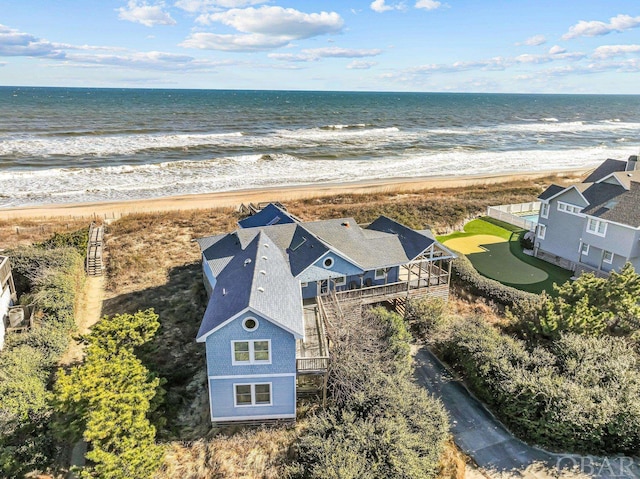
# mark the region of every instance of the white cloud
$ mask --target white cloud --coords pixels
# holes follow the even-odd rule
[[[19,31],[0,24],[0,56],[15,56],[38,57],[64,57],[64,54],[58,46],[46,40],[40,39],[30,34]]]
[[[369,69],[377,65],[379,63],[375,62],[372,62],[359,60],[355,60],[348,65],[347,64],[347,69]]]
[[[291,41],[291,37],[281,36],[271,36],[259,34],[243,34],[239,35],[231,34],[217,34],[202,32],[190,34],[190,36],[178,45],[185,48],[191,48],[226,51],[246,51],[244,52],[270,50],[287,45]]]
[[[163,11],[163,4],[149,5],[144,2],[140,3],[136,0],[130,0],[126,7],[121,7],[117,10],[119,13],[118,17],[122,20],[139,23],[148,27],[151,27],[155,25],[175,25],[176,21],[167,13]]]
[[[528,46],[538,46],[543,44],[547,42],[546,36],[542,35],[536,35],[526,39],[524,42],[520,43],[516,43],[517,46],[525,45]]]
[[[175,6],[190,13],[214,11],[223,8],[238,8],[266,3],[269,0],[178,0],[175,4]]]
[[[563,41],[583,36],[592,37],[605,35],[614,32],[622,32],[640,26],[640,16],[636,17],[632,17],[628,15],[621,14],[610,19],[609,23],[598,21],[580,21],[575,25],[571,26],[568,31],[562,37]]]
[[[595,58],[605,59],[614,57],[623,56],[630,53],[636,53],[640,52],[640,45],[634,44],[629,44],[627,45],[604,45],[596,48],[592,56]]]
[[[145,52],[132,52],[124,48],[116,47],[54,43],[37,38],[33,35],[0,25],[0,57],[7,56],[37,57],[60,61],[58,65],[71,66],[77,68],[103,66],[111,66],[147,70],[170,71],[211,71],[223,66],[238,65],[238,61],[217,61],[196,59],[192,56],[155,51]]]
[[[557,45],[555,45],[549,49],[548,54],[551,55],[555,55],[562,54],[566,52],[566,49]]]
[[[438,1],[434,0],[418,0],[415,5],[415,8],[430,10],[434,10],[440,8],[442,5],[442,3]]]
[[[342,30],[343,21],[339,14],[332,12],[324,12],[308,14],[291,8],[284,8],[276,6],[264,6],[259,8],[233,9],[223,12],[199,16],[199,22],[207,24],[213,22],[218,22],[234,28],[241,32],[278,36],[288,36],[294,39],[301,39],[331,33],[336,33]]]
[[[300,62],[317,61],[323,58],[359,58],[376,56],[382,53],[382,50],[378,49],[348,49],[337,47],[326,47],[324,48],[308,49],[302,50],[301,54],[277,53],[269,54],[268,56],[273,59],[291,62]]]
[[[98,65],[147,70],[166,71],[212,71],[219,67],[233,65],[237,64],[237,62],[229,61],[219,61],[201,60],[185,55],[181,55],[155,51],[148,52],[135,52],[128,54],[119,55],[113,54],[68,54],[66,59],[80,65]]]
[[[344,23],[340,15],[334,12],[306,13],[294,9],[271,6],[264,6],[259,8],[233,9],[227,11],[201,15],[196,21],[203,24],[218,22],[237,29],[242,34],[217,34],[201,32],[191,34],[180,46],[191,48],[211,49],[229,51],[253,51],[268,50],[287,45],[292,41],[333,33],[341,32]]]
[[[406,7],[404,3],[402,2],[391,5],[387,5],[384,0],[374,0],[370,5],[371,9],[379,13],[392,10],[404,10]]]

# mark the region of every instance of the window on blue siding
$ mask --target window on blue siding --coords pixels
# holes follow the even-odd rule
[[[234,360],[237,362],[250,362],[249,344],[248,340],[241,342],[234,342]]]
[[[232,341],[233,365],[260,364],[271,364],[270,349],[270,340],[253,340],[251,341]]]
[[[269,406],[272,404],[271,395],[271,383],[262,383],[258,384],[234,384],[235,402],[235,406]]]
[[[269,341],[254,341],[254,361],[269,361]]]
[[[254,386],[255,390],[255,404],[262,405],[271,404],[271,384],[257,384]]]
[[[252,393],[251,389],[252,389],[251,385],[236,385],[235,387],[236,405],[252,405]]]

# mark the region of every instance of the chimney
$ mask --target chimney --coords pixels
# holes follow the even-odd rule
[[[625,171],[635,171],[637,167],[638,157],[638,155],[631,155],[627,161],[627,165],[626,166]]]

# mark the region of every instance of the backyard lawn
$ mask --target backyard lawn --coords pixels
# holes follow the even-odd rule
[[[545,290],[550,294],[554,294],[553,283],[561,284],[567,281],[572,276],[571,272],[533,257],[524,254],[518,240],[520,234],[523,230],[515,226],[485,217],[485,218],[473,220],[464,226],[464,231],[438,237],[439,241],[454,250],[467,256],[479,273],[504,284],[522,290],[535,293],[539,293]]]

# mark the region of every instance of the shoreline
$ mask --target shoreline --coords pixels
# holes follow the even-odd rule
[[[241,203],[275,201],[283,202],[316,197],[324,197],[342,194],[359,194],[389,192],[408,192],[446,188],[466,187],[475,185],[505,183],[513,181],[537,179],[552,176],[579,177],[591,169],[552,170],[520,173],[504,173],[457,176],[452,175],[385,179],[275,187],[256,188],[219,192],[173,196],[136,200],[27,206],[0,209],[0,220],[21,219],[38,219],[76,217],[118,218],[127,214],[153,212],[206,209],[239,206]]]

